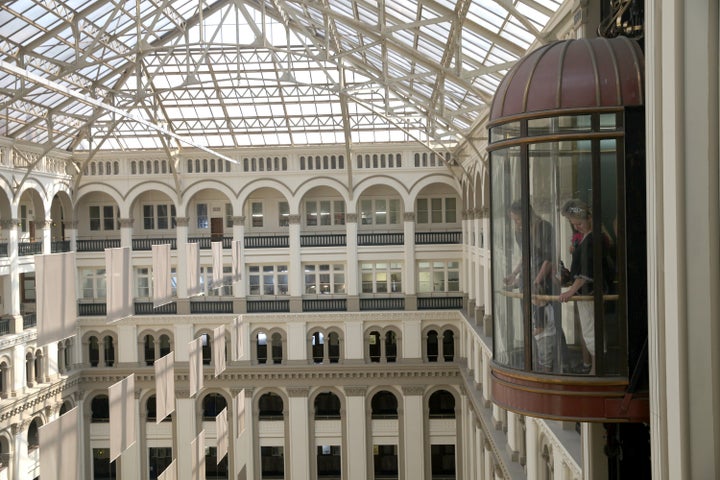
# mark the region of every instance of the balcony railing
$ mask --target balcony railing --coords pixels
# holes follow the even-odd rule
[[[415,244],[419,245],[434,244],[462,244],[462,231],[453,231],[451,232],[415,232]]]
[[[33,328],[37,326],[37,318],[36,313],[28,313],[22,315],[23,319],[23,329],[26,329]]]
[[[78,316],[107,316],[107,308],[106,303],[78,303]]]
[[[396,233],[359,233],[357,236],[357,242],[358,246],[369,246],[392,245],[404,245],[404,235],[401,231]]]
[[[224,301],[202,301],[190,302],[190,314],[214,314],[233,313],[233,300]]]
[[[187,243],[198,243],[198,249],[212,249],[211,243],[217,240],[210,237],[204,236],[202,237],[188,237]],[[232,247],[232,243],[233,237],[229,237],[223,236],[221,242],[222,240],[223,249],[228,249]]]
[[[343,298],[339,298],[335,299],[331,298],[325,299],[303,299],[302,304],[302,308],[304,312],[331,311],[347,311],[347,300]]]
[[[55,253],[68,252],[70,251],[70,241],[66,240],[61,240],[63,241],[55,241],[51,242],[51,253]]]
[[[301,247],[319,247],[342,246],[346,246],[346,234],[329,234],[325,235],[300,235],[300,243]]]
[[[389,298],[361,298],[360,300],[359,307],[361,311],[378,310],[404,310],[405,305],[404,298],[398,297],[393,297]]]
[[[42,242],[18,242],[18,252],[19,256],[25,256],[29,255],[42,254]]]
[[[121,242],[119,238],[117,239],[91,239],[77,240],[76,243],[78,252],[101,252],[108,248],[118,248],[121,246]]]
[[[289,248],[289,235],[274,235],[272,236],[246,236],[244,239],[244,244],[245,248]]]
[[[134,302],[134,311],[136,315],[154,315],[177,314],[177,304],[173,302],[162,305],[156,308],[153,306],[153,302]]]
[[[285,313],[289,312],[289,300],[247,300],[247,313]]]
[[[13,321],[12,317],[8,317],[6,316],[0,318],[0,336],[10,334],[11,332],[11,322]]]
[[[463,297],[459,296],[455,296],[451,297],[417,297],[417,309],[420,310],[449,309],[463,309]]]
[[[153,245],[157,245],[170,244],[170,248],[175,251],[176,247],[176,238],[169,237],[167,238],[147,238],[143,239],[135,238],[132,239],[132,250],[136,251],[140,251],[151,250]]]

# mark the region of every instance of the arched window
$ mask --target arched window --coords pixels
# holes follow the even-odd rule
[[[114,341],[112,336],[107,335],[103,339],[104,352],[104,356],[105,366],[110,367],[114,366],[115,358],[115,350]]]
[[[454,334],[452,330],[445,330],[443,333],[443,353],[444,361],[448,362],[452,362],[454,359]]]
[[[256,348],[257,362],[260,364],[266,364],[268,356],[267,347],[267,335],[263,332],[259,332],[256,337]]]
[[[135,161],[132,161],[131,164],[131,174],[136,174],[137,172],[137,165]]]
[[[167,174],[167,161],[165,160],[164,159],[161,163],[161,173],[165,174],[166,172]]]
[[[437,362],[438,358],[438,347],[439,349],[438,340],[438,333],[434,330],[430,330],[427,334],[426,344],[426,348],[427,360],[430,362]]]
[[[39,427],[43,425],[39,418],[34,418],[30,424],[28,430],[28,440],[27,447],[29,452],[38,448],[39,446]]]
[[[120,174],[119,173],[119,162],[117,161],[116,160],[113,164],[113,173],[116,175]]]
[[[376,331],[371,331],[369,337],[369,346],[368,344],[369,352],[369,357],[371,362],[380,362],[382,349],[380,340],[381,338],[380,333]]]
[[[429,418],[455,418],[455,398],[451,393],[445,390],[438,390],[431,395],[428,402]]]
[[[148,334],[149,335],[145,335],[144,346],[144,359],[147,366],[153,366],[155,359],[155,341],[153,336]]]
[[[43,367],[43,355],[42,350],[37,350],[35,354],[34,362],[35,384],[43,383],[44,380],[43,375],[44,368]]]
[[[206,332],[200,335],[201,340],[202,356],[202,361],[203,365],[210,365],[212,358],[211,341],[210,337]]]
[[[140,174],[144,174],[144,163],[143,161],[139,161],[138,164],[138,173]]]
[[[91,402],[91,423],[104,423],[109,422],[109,400],[107,395],[102,395],[102,394],[94,397]]]
[[[339,334],[335,332],[330,332],[327,337],[327,341],[328,355],[330,363],[338,363],[340,359],[340,343]]]
[[[385,345],[386,351],[385,353],[387,362],[397,362],[397,334],[393,331],[388,331],[385,335]]]
[[[160,358],[161,358],[170,353],[172,348],[169,335],[164,334],[159,336],[159,340]]]
[[[106,164],[106,173],[107,175],[111,175],[112,173],[112,163],[109,161],[107,161]]]
[[[193,163],[192,159],[188,159],[187,162],[187,173],[193,173]]]
[[[281,334],[276,332],[272,334],[271,341],[271,349],[272,359],[274,364],[281,364],[283,360],[283,353],[282,338]]]
[[[157,413],[156,396],[152,395],[146,400],[146,422],[151,423],[155,423],[157,420]],[[172,415],[167,415],[161,422],[168,422],[172,421]]]
[[[371,403],[372,419],[394,419],[398,417],[398,401],[393,393],[384,390],[377,393],[372,397]]]
[[[315,419],[341,419],[341,405],[339,397],[331,392],[324,392],[317,395],[314,402]]]
[[[67,400],[63,402],[59,411],[59,415],[61,416],[73,408],[72,403],[68,400]]]
[[[203,420],[206,421],[215,420],[215,417],[228,405],[225,399],[222,395],[215,393],[210,393],[204,397],[202,402]]]
[[[26,355],[26,384],[29,388],[33,386],[34,376],[35,376],[34,371],[34,361],[32,353],[28,352]]]
[[[89,362],[91,367],[97,367],[99,364],[99,344],[97,336],[91,336],[88,340],[88,348]]]
[[[67,370],[71,369],[73,364],[72,359],[72,340],[68,338],[65,342],[64,356],[65,366]]]
[[[0,471],[9,466],[10,456],[10,444],[7,438],[1,435],[0,440]]]
[[[283,420],[283,400],[279,395],[270,392],[262,395],[258,401],[259,417],[260,420]]]
[[[316,332],[312,334],[311,342],[312,344],[312,358],[314,363],[318,364],[323,363],[324,357],[325,338],[322,332]]]
[[[0,398],[8,398],[9,394],[10,381],[9,380],[9,373],[10,371],[8,363],[3,360],[0,364]]]
[[[153,170],[155,174],[159,173],[160,169],[159,168],[159,161],[157,160],[156,159],[153,163],[154,170]]]

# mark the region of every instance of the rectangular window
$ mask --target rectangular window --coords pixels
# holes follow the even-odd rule
[[[106,285],[105,268],[101,269],[83,269],[79,271],[81,287],[81,294],[83,299],[98,299],[106,297]]]
[[[115,216],[115,206],[103,206],[103,230],[115,230],[116,221]]]
[[[385,262],[380,262],[376,263],[363,263],[360,265],[362,293],[402,293],[402,264],[394,262],[389,263]]]
[[[327,226],[331,225],[332,218],[331,213],[331,201],[320,201],[320,225]]]
[[[452,197],[445,199],[445,223],[456,223],[457,219],[456,210],[456,198]]]
[[[110,452],[108,448],[93,448],[93,480],[114,480],[117,478],[116,473],[116,462],[110,462]]]
[[[387,223],[387,201],[383,199],[376,199],[375,202],[375,223],[378,225],[383,225]]]
[[[196,205],[197,223],[197,229],[205,229],[209,228],[208,209],[208,205],[203,203],[199,203]]]
[[[306,294],[345,294],[345,273],[343,264],[306,264],[304,267],[304,281],[305,283],[304,290]]]
[[[143,228],[146,230],[153,230],[155,227],[154,213],[155,209],[154,210],[154,205],[143,205]]]
[[[21,232],[27,232],[28,230],[28,210],[26,205],[21,205],[20,208],[20,216]]]
[[[306,226],[318,226],[318,220],[317,201],[307,201],[305,205],[306,205]]]
[[[135,275],[136,293],[137,297],[144,298],[150,298],[152,294],[151,278],[150,271],[150,267],[139,267],[135,269]]]
[[[442,198],[431,198],[431,223],[443,223],[443,217]]]
[[[279,227],[289,227],[289,206],[288,202],[281,201],[278,205],[279,217]]]
[[[457,223],[457,199],[454,197],[436,197],[434,198],[418,198],[416,204],[416,223],[421,224],[434,223],[432,224],[445,223]]]
[[[251,206],[252,226],[255,227],[263,227],[263,206],[261,202],[252,202]]]
[[[345,225],[345,205],[344,201],[340,200],[333,202],[334,223],[336,225]]]
[[[284,296],[288,294],[288,269],[286,265],[252,265],[248,267],[248,290],[250,295],[271,295]]]
[[[416,205],[417,203],[416,210],[416,223],[420,224],[424,224],[428,223],[429,218],[428,203],[428,199],[422,198],[417,200]]]
[[[226,228],[232,228],[233,226],[233,215],[232,206],[230,203],[226,203],[225,206],[225,222]]]
[[[148,450],[148,471],[150,479],[156,479],[172,462],[172,447],[150,447]]]
[[[446,292],[460,292],[460,263],[456,261],[451,261],[447,262],[441,261],[422,261],[418,263],[418,283],[417,288],[419,293]]]
[[[361,200],[361,223],[364,225],[373,225],[373,219],[372,200]]]
[[[90,206],[89,209],[90,231],[99,231],[101,227],[100,206]]]
[[[160,230],[164,230],[168,229],[169,225],[169,214],[167,205],[157,205],[157,228]]]
[[[389,209],[388,214],[389,220],[388,224],[399,224],[401,219],[400,216],[401,212],[400,201],[399,199],[390,199],[389,202]]]
[[[203,293],[207,296],[232,296],[232,282],[231,278],[232,274],[232,267],[228,266],[223,266],[223,277],[222,286],[218,288],[213,287],[213,266],[200,266],[200,282]]]

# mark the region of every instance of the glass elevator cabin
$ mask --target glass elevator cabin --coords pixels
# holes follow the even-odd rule
[[[498,88],[491,108],[489,128],[494,359],[491,367],[493,402],[512,411],[545,418],[591,422],[646,422],[649,416],[647,388],[647,307],[645,195],[644,60],[640,45],[626,37],[558,41],[530,53],[513,67]]]

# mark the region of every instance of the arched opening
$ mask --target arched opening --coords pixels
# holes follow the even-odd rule
[[[202,413],[203,421],[214,421],[216,416],[228,405],[225,399],[222,395],[215,393],[210,393],[203,398],[202,405]]]
[[[324,392],[317,395],[314,402],[315,420],[328,419],[341,419],[341,405],[339,397],[335,394],[331,392]]]
[[[91,423],[105,423],[109,422],[109,399],[107,395],[102,395],[102,394],[94,397],[91,402]]]
[[[259,418],[261,420],[283,420],[283,411],[284,407],[282,398],[275,393],[269,392],[261,396],[258,402]]]
[[[28,452],[30,452],[38,448],[39,448],[39,428],[43,425],[40,418],[33,419],[28,428],[27,438],[28,442],[27,444]]]
[[[377,393],[372,397],[371,404],[371,414],[373,419],[398,419],[398,401],[395,395],[388,391],[383,390]]]
[[[427,360],[430,362],[437,362],[439,353],[438,334],[436,330],[431,330],[427,333],[426,342],[426,350]]]
[[[431,395],[428,402],[428,406],[429,418],[433,419],[446,418],[455,418],[455,399],[453,395],[446,390],[438,390]]]

